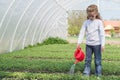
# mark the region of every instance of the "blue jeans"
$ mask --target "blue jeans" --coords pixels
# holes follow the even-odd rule
[[[95,70],[95,74],[98,76],[102,75],[101,74],[102,69],[101,60],[101,45],[89,46],[91,45],[86,45],[86,53],[85,66],[83,74],[86,75],[90,75],[91,67],[92,55],[94,52],[94,56]]]

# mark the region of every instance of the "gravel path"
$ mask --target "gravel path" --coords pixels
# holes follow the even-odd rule
[[[116,40],[106,40],[105,44],[106,42],[106,44],[115,45],[120,45],[120,41]],[[68,39],[66,40],[70,43],[77,43],[77,39]],[[83,43],[85,43],[85,40],[83,40]]]

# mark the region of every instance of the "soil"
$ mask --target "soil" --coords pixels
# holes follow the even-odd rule
[[[106,39],[105,44],[116,45],[120,45],[120,41],[116,40],[107,40]],[[70,43],[77,43],[77,39],[68,39],[66,40]],[[85,43],[85,40],[82,42]]]

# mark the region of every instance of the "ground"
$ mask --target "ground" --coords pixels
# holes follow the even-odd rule
[[[116,45],[120,45],[120,38],[106,38],[105,44]],[[68,37],[67,40],[68,42],[73,43],[77,43],[77,38],[79,37],[74,36],[76,37]],[[83,43],[85,43],[85,39],[84,38]]]
[[[75,69],[75,73],[72,75],[68,74],[72,65],[74,64],[75,59],[73,55],[76,47],[76,44],[72,43],[68,44],[56,44],[42,45],[38,45],[31,47],[26,48],[22,50],[16,51],[9,53],[4,54],[0,54],[0,80],[86,80],[86,79],[82,74],[84,67],[84,61],[77,64],[76,63]],[[101,80],[120,80],[120,46],[118,45],[111,45],[112,43],[109,44],[106,44],[106,48],[104,52],[102,54],[102,70],[103,68]],[[97,80],[96,76],[94,74],[95,69],[94,68],[94,55],[93,57],[91,69],[91,75],[89,78],[89,80]],[[81,44],[81,47],[85,53],[85,44]],[[115,38],[117,39],[112,39],[112,41],[119,41],[119,38]],[[109,39],[111,42],[111,39],[107,38],[107,43],[108,43]],[[73,38],[76,39],[77,41],[77,38]]]

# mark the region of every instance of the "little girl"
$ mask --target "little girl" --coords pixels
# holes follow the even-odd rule
[[[83,24],[81,28],[81,29],[78,40],[77,48],[79,48],[81,43],[82,43],[83,37],[84,39],[84,33],[86,36],[86,53],[85,66],[83,74],[87,76],[91,75],[90,74],[91,68],[92,55],[94,52],[94,58],[95,68],[95,72],[96,76],[99,76],[97,77],[101,76],[102,69],[101,60],[101,51],[105,50],[104,49],[105,43],[105,34],[104,30],[103,23],[100,17],[97,6],[95,5],[92,5],[88,6],[88,7],[86,11],[87,13],[87,19]]]

